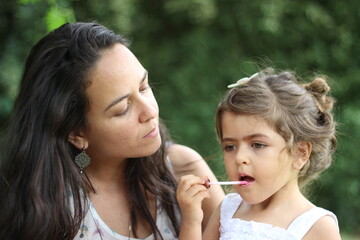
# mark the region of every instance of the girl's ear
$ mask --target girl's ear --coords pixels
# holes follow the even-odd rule
[[[308,161],[311,154],[312,148],[312,144],[309,142],[298,142],[297,145],[296,151],[295,158],[293,162],[293,168],[297,170],[300,170],[306,163]]]
[[[80,150],[82,149],[86,149],[88,147],[88,143],[82,131],[83,130],[77,129],[73,129],[70,133],[68,137],[68,141],[72,144],[77,148]]]

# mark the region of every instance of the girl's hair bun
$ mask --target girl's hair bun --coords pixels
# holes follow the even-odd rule
[[[330,90],[330,88],[325,79],[321,77],[316,77],[313,81],[309,83],[304,85],[305,89],[310,93],[316,98],[316,101],[321,112],[332,110],[334,101],[331,97],[327,95]]]

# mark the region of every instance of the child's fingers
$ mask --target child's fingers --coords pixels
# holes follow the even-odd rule
[[[180,178],[178,187],[177,192],[185,192],[189,189],[194,185],[203,185],[205,184],[205,180],[199,177],[192,175],[185,175]]]
[[[182,214],[183,219],[186,219],[191,222],[197,223],[201,223],[203,216],[202,207],[201,209],[202,201],[206,198],[210,198],[209,192],[205,185],[206,179],[192,175],[187,175],[180,178],[178,188],[176,194],[177,200],[179,204]]]
[[[177,199],[180,205],[188,208],[192,208],[197,206],[199,207],[201,206],[201,202],[206,198],[210,198],[210,195],[206,188],[203,185],[201,189],[197,189],[194,187],[193,187],[188,191],[184,193],[177,195]]]
[[[179,202],[187,202],[188,198],[191,201],[197,194],[204,191],[205,192],[207,192],[207,188],[205,186],[197,184],[193,185],[192,185],[188,188],[187,188],[183,191],[180,189],[178,189],[176,194]]]
[[[180,205],[189,205],[193,204],[197,205],[201,203],[204,198],[210,198],[210,195],[207,189],[206,181],[207,177],[199,177],[192,175],[186,175],[181,177],[179,181],[179,185],[176,193],[177,197],[177,199]]]
[[[206,198],[210,198],[211,196],[208,190],[205,188],[205,190],[202,190],[198,192],[194,195],[194,198],[200,199],[201,201]]]
[[[186,195],[190,197],[194,197],[199,193],[205,191],[203,192],[208,192],[207,189],[204,185],[200,184],[197,184],[193,185],[184,192],[184,195]]]
[[[205,182],[205,179],[204,178],[192,175],[185,175],[181,177],[180,178],[179,183],[186,183],[201,184]]]

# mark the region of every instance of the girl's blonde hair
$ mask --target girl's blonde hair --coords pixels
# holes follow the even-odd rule
[[[219,139],[222,139],[221,118],[223,111],[233,112],[237,114],[247,114],[256,115],[264,118],[272,128],[285,139],[288,151],[291,153],[297,143],[302,142],[310,142],[312,145],[312,151],[309,160],[300,171],[299,176],[299,183],[300,187],[304,186],[310,181],[316,178],[320,173],[331,165],[332,159],[332,155],[336,146],[335,128],[336,124],[333,118],[332,111],[334,99],[328,95],[330,88],[324,77],[318,77],[308,84],[301,84],[297,79],[293,72],[286,71],[276,74],[272,68],[268,68],[252,76],[249,80],[228,91],[224,98],[220,103],[217,109],[216,116],[216,129]]]

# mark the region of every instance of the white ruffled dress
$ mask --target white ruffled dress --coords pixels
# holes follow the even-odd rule
[[[269,224],[252,221],[247,221],[236,218],[232,218],[239,206],[242,200],[239,194],[235,193],[232,193],[227,195],[223,201],[221,208],[220,227],[220,240],[286,240],[301,240],[316,221],[322,217],[327,215],[332,217],[338,226],[338,222],[336,216],[331,212],[319,207],[315,207],[300,215],[291,223],[287,229],[273,226]]]

